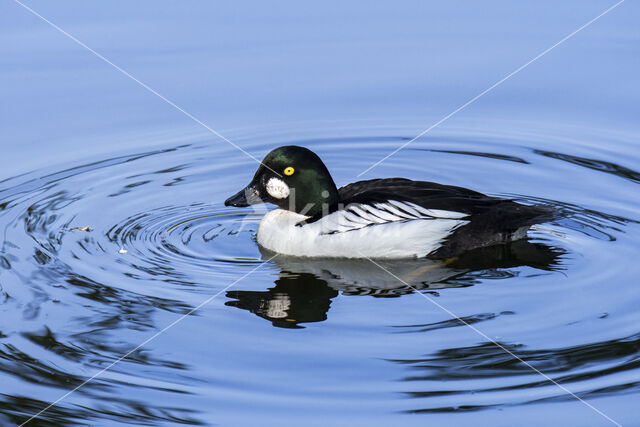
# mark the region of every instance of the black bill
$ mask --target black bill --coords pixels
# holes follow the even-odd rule
[[[264,202],[260,196],[260,192],[256,188],[251,185],[248,186],[226,200],[225,201],[225,206],[246,207],[250,205],[262,203]]]

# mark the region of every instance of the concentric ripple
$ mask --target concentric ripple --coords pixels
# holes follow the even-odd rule
[[[345,405],[365,405],[372,414],[466,412],[544,402],[569,402],[573,398],[467,327],[471,323],[509,350],[586,399],[637,394],[640,381],[636,279],[639,266],[629,260],[640,234],[637,172],[630,166],[636,159],[603,149],[593,133],[591,142],[554,135],[496,134],[487,130],[460,130],[418,140],[364,177],[397,176],[451,183],[531,203],[552,205],[564,213],[557,221],[535,227],[528,242],[476,252],[446,264],[422,260],[383,262],[385,268],[408,282],[402,283],[365,260],[315,260],[279,256],[190,318],[181,329],[136,352],[95,383],[91,383],[41,418],[45,421],[111,420],[180,423],[212,422],[209,408],[214,399],[221,421],[232,419],[232,408],[245,403],[271,405],[276,394],[302,409],[321,402],[329,410],[349,412]],[[153,150],[120,153],[109,158],[58,165],[0,182],[0,227],[4,237],[0,253],[0,301],[4,322],[0,337],[0,376],[13,390],[0,399],[3,413],[14,422],[24,419],[123,354],[262,263],[264,258],[253,237],[266,207],[251,209],[224,208],[223,200],[248,183],[257,164],[232,148],[203,137],[165,144]],[[312,132],[307,139],[284,131],[240,133],[233,138],[259,158],[278,144],[308,145],[323,157],[340,185],[356,180],[355,175],[411,137],[413,130],[374,127]],[[415,293],[417,288],[459,316],[454,318]]]
[[[258,221],[259,217],[252,219],[241,213],[193,205],[188,207],[168,206],[132,216],[109,229],[106,233],[107,238],[121,247],[119,253],[128,253],[139,261],[150,262],[153,268],[162,268],[170,265],[173,270],[186,269],[196,267],[211,269],[219,262],[243,262],[252,260],[228,256],[233,250],[224,250],[233,245],[227,237],[234,236],[243,231],[252,231],[254,223]],[[170,274],[167,270],[163,274]]]

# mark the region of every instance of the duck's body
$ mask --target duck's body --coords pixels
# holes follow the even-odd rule
[[[300,226],[308,217],[282,209],[277,209],[266,214],[259,226],[257,240],[260,245],[275,252],[290,255],[301,255],[314,257],[383,258],[401,258],[426,256],[441,247],[443,240],[457,227],[465,223],[465,220],[447,219],[394,221],[378,224],[372,222],[375,226],[355,224],[353,228],[340,222],[352,224],[343,214],[345,210],[338,211],[323,217],[317,221]]]
[[[399,178],[377,179],[353,183],[337,189],[325,166],[315,154],[302,147],[289,146],[276,149],[266,157],[248,188],[224,202],[228,205],[244,206],[265,200],[277,204],[279,208],[266,214],[259,226],[257,240],[261,246],[282,254],[314,257],[385,258],[430,257],[449,257],[474,248],[507,242],[525,237],[529,227],[550,217],[548,208],[522,205],[512,201],[492,197],[464,188]]]

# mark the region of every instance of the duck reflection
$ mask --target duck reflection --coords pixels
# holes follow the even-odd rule
[[[436,290],[446,288],[472,286],[481,280],[513,277],[518,274],[516,268],[526,266],[541,270],[553,270],[558,268],[560,256],[565,252],[541,243],[532,243],[526,240],[519,240],[506,245],[500,245],[473,250],[458,257],[445,260],[417,259],[387,260],[376,260],[377,266],[367,259],[322,259],[295,257],[280,255],[273,259],[281,270],[274,287],[261,291],[236,290],[227,292],[227,297],[231,299],[226,305],[244,309],[272,322],[274,327],[301,328],[300,323],[325,321],[332,299],[340,293],[347,295],[368,295],[376,297],[397,297],[420,290]],[[274,254],[261,248],[263,260],[271,258]]]

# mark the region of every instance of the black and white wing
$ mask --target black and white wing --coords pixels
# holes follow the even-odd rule
[[[384,224],[417,220],[460,220],[468,215],[464,213],[435,209],[428,209],[411,202],[395,200],[388,200],[384,202],[360,203],[351,203],[342,208],[320,218],[315,223],[322,228],[320,234],[331,234],[358,230],[367,227]]]

